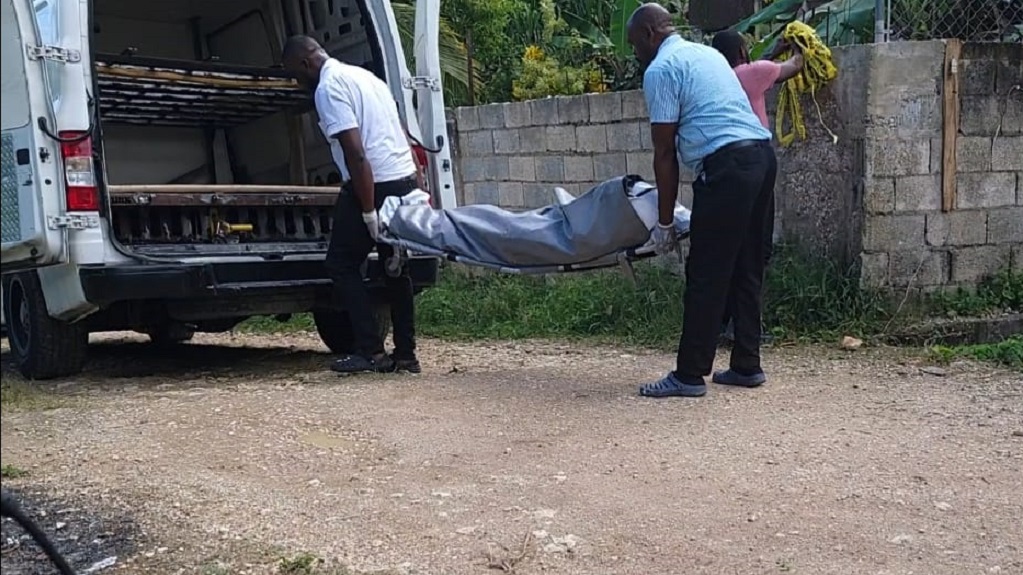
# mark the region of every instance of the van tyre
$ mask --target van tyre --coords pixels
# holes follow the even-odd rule
[[[35,272],[25,272],[3,277],[3,296],[4,316],[7,324],[8,338],[13,362],[24,377],[36,380],[45,380],[77,374],[82,370],[87,359],[88,331],[85,322],[69,323],[49,317],[40,283]]]
[[[329,309],[313,311],[313,318],[318,334],[323,342],[333,354],[344,355],[354,353],[354,338],[348,313],[344,311]],[[387,304],[378,304],[373,307],[381,340],[385,340],[390,331],[391,326],[390,309]]]

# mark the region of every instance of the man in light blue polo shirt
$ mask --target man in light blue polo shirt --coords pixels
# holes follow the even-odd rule
[[[777,164],[769,131],[760,123],[738,79],[725,58],[712,47],[685,41],[676,33],[669,13],[657,3],[640,5],[627,24],[628,39],[644,69],[643,86],[651,122],[656,184],[659,198],[659,222],[653,233],[659,254],[679,249],[672,219],[679,189],[679,161],[695,171],[689,253],[686,269],[685,308],[676,368],[660,380],[640,387],[641,395],[652,397],[699,397],[706,393],[705,377],[712,371],[722,316],[729,302],[734,315],[735,341],[728,370],[713,373],[714,383],[755,388],[767,380],[760,363],[761,312],[765,254],[764,236],[770,231]]]

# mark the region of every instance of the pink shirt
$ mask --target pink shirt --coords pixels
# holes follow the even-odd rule
[[[769,128],[765,99],[766,92],[775,84],[781,72],[780,64],[767,60],[759,60],[746,64],[742,64],[734,68],[736,74],[751,103],[753,110],[765,128]]]

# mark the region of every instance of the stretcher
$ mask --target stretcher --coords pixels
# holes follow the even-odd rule
[[[380,210],[382,229],[380,241],[395,247],[398,253],[430,255],[467,265],[487,268],[509,274],[545,274],[584,271],[619,266],[632,277],[632,262],[655,256],[650,234],[658,219],[657,192],[655,187],[638,176],[626,175],[601,182],[577,198],[561,188],[552,189],[554,203],[538,209],[516,212],[485,204],[466,205],[449,209],[436,209],[430,206],[428,193],[417,190],[403,197],[389,197]],[[691,213],[685,206],[675,205],[674,222],[679,240],[688,237]]]

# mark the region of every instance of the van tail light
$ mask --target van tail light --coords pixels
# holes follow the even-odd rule
[[[416,160],[417,166],[424,174],[424,184],[428,184],[425,174],[426,174],[428,166],[428,157],[425,148],[416,144],[412,144],[412,150]],[[428,202],[431,207],[433,206],[433,199],[431,194]],[[423,190],[428,192],[430,190]]]
[[[86,132],[70,131],[63,131],[58,134],[61,140],[61,155],[65,171],[67,211],[99,211],[99,196],[96,182],[91,139]]]

